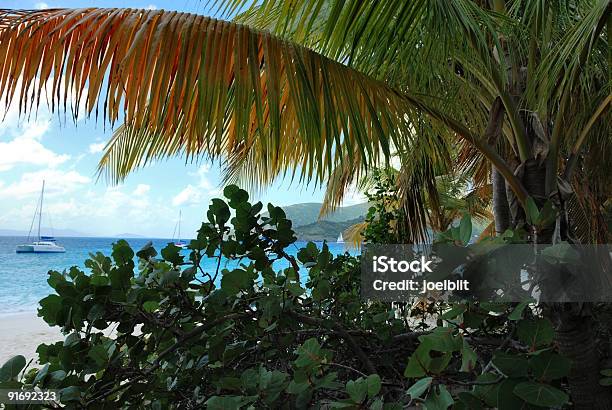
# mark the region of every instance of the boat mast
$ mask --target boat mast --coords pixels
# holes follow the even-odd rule
[[[40,203],[39,212],[38,232],[38,239],[40,242],[41,238],[41,234],[40,236],[41,228],[42,214],[43,200],[44,196],[45,180],[43,180]]]
[[[180,229],[181,231],[181,226],[182,210],[179,210],[179,214],[178,229],[178,242],[181,242],[181,234]]]

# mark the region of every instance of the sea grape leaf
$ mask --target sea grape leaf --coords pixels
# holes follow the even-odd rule
[[[424,403],[424,408],[427,410],[447,410],[454,402],[453,398],[444,385],[440,385],[436,388],[431,390]]]
[[[433,378],[431,377],[426,377],[419,380],[410,387],[406,392],[412,399],[419,398],[430,386],[432,382]]]
[[[463,342],[462,353],[462,361],[460,371],[463,372],[471,372],[475,368],[477,361],[477,355],[473,349],[469,346],[468,342],[464,338]]]
[[[492,361],[496,368],[500,370],[506,377],[520,377],[527,376],[528,368],[528,363],[527,359],[524,355],[516,354],[511,354],[499,351],[495,353]]]
[[[540,381],[547,380],[553,380],[562,378],[568,375],[570,371],[572,363],[570,360],[558,354],[551,351],[545,351],[538,355],[532,356],[529,362],[535,377]]]
[[[534,319],[524,319],[519,322],[517,326],[517,334],[520,341],[532,347],[532,349],[550,344],[553,340],[554,336],[554,330],[550,321],[545,318],[538,318]]]
[[[497,398],[499,383],[494,383],[498,378],[497,374],[489,373],[485,373],[480,375],[476,379],[477,382],[488,383],[474,386],[474,393],[486,403],[490,407],[497,407]]]
[[[546,384],[536,383],[531,381],[519,383],[512,392],[527,402],[536,405],[546,407],[560,407],[568,403],[569,397],[565,392]]]
[[[0,382],[6,382],[18,376],[22,369],[23,370],[26,365],[26,361],[25,357],[21,355],[16,355],[18,356],[14,356],[4,363],[0,370]]]
[[[366,378],[367,388],[367,392],[369,397],[373,397],[377,395],[380,391],[382,386],[381,377],[377,374],[371,374]]]
[[[346,390],[349,396],[354,403],[362,403],[365,399],[367,395],[368,391],[368,384],[365,379],[361,378],[355,380],[351,380],[346,383]]]

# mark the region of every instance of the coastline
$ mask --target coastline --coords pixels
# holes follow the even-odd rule
[[[14,313],[0,313],[0,366],[13,356],[21,354],[25,357],[27,362],[33,359],[32,365],[36,365],[38,357],[36,349],[40,343],[52,343],[65,339],[58,327],[50,327],[37,314],[36,309],[33,310]]]

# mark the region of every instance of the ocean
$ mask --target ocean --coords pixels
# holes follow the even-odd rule
[[[84,261],[88,258],[90,253],[101,252],[109,257],[112,250],[112,245],[118,238],[72,238],[68,237],[58,238],[58,244],[66,248],[66,253],[48,254],[15,254],[15,247],[19,244],[27,243],[27,237],[0,237],[0,314],[36,311],[39,300],[50,294],[53,290],[47,283],[47,271],[52,270],[62,271],[76,265],[85,270]],[[171,239],[152,239],[139,238],[135,239],[126,239],[135,252],[151,241],[158,252],[169,243]],[[335,254],[341,254],[347,250],[343,244],[329,243],[330,250]],[[286,250],[289,255],[296,255],[298,250],[307,242],[297,242]],[[204,263],[204,267],[213,270],[216,266],[216,259],[210,259],[210,266]],[[274,264],[275,268],[282,268],[287,266]],[[189,250],[183,250],[184,255],[189,255]]]

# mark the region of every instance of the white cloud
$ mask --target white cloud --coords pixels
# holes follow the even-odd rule
[[[173,206],[192,205],[201,203],[212,196],[219,195],[221,191],[215,188],[215,186],[209,178],[210,165],[204,164],[199,167],[197,171],[188,173],[191,176],[197,178],[197,182],[193,184],[188,184],[183,190],[173,197],[172,202]]]
[[[18,165],[34,165],[54,168],[70,159],[70,155],[57,153],[44,146],[42,142],[43,138],[51,129],[52,116],[47,107],[41,106],[40,110],[35,110],[27,114],[20,115],[18,104],[14,102],[8,109],[3,100],[0,104],[0,112],[2,116],[0,120],[0,172],[9,170]],[[20,92],[21,85],[17,84],[16,96]],[[50,90],[48,83],[45,89]]]
[[[149,192],[151,188],[150,185],[144,184],[139,184],[133,192],[134,195],[141,196]]]
[[[146,8],[148,10],[156,10],[158,9],[157,5],[153,4],[149,4]]]
[[[49,128],[49,122],[28,124],[23,130],[22,134],[7,142],[0,142],[0,171],[7,171],[20,164],[26,164],[44,166],[53,168],[65,162],[70,159],[69,155],[56,153],[42,145],[40,141],[41,137]]]
[[[189,175],[198,178],[198,187],[210,190],[214,187],[213,186],[208,177],[208,174],[210,170],[210,166],[207,164],[202,164],[196,172],[190,172]]]
[[[5,198],[20,199],[37,196],[41,189],[42,181],[45,180],[45,191],[48,196],[64,196],[75,191],[91,181],[88,177],[84,176],[73,170],[67,172],[55,169],[48,169],[39,171],[24,173],[19,181],[4,186],[0,185],[0,198]]]
[[[89,145],[89,153],[93,153],[91,154],[102,152],[104,149],[106,145],[106,142],[103,142],[99,143],[93,143]]]
[[[34,4],[35,9],[48,9],[49,7],[49,5],[47,3],[43,2],[38,2]]]
[[[196,204],[200,203],[202,199],[202,195],[201,191],[197,188],[190,184],[172,199],[172,204],[175,206],[180,206],[186,204]]]

